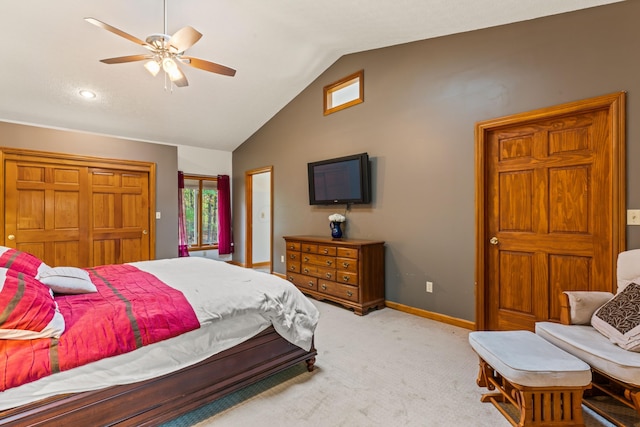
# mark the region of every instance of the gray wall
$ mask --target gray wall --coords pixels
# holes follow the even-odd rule
[[[8,147],[117,159],[134,160],[156,163],[156,206],[151,208],[161,212],[162,218],[156,221],[156,259],[177,257],[178,232],[177,193],[177,148],[173,146],[154,144],[137,141],[88,134],[84,133],[43,128],[10,123],[0,122],[0,147]]]
[[[280,259],[285,250],[282,236],[292,234],[329,235],[328,214],[344,211],[344,207],[313,207],[308,204],[306,168],[307,162],[367,151],[372,158],[374,198],[370,206],[354,206],[347,214],[346,237],[386,240],[386,300],[471,321],[475,320],[474,297],[475,228],[474,209],[474,124],[479,121],[620,91],[627,91],[628,208],[640,208],[640,170],[630,162],[640,156],[640,112],[636,107],[636,94],[640,93],[640,51],[639,0],[625,2],[499,27],[354,54],[340,59],[233,153],[233,180],[235,260],[244,260],[244,171],[268,165],[274,165],[274,271],[285,272]],[[360,69],[365,69],[365,103],[325,117],[322,113],[322,87]],[[640,228],[628,228],[627,247],[640,247]],[[434,281],[434,293],[425,293],[425,281]]]

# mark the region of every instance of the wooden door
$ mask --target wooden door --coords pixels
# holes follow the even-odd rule
[[[87,266],[89,261],[88,229],[87,222],[81,219],[88,217],[88,208],[82,201],[88,194],[86,168],[77,166],[42,163],[37,162],[8,160],[5,164],[5,245],[31,253],[50,265]]]
[[[130,262],[149,259],[149,197],[148,192],[149,180],[148,173],[113,169],[97,168],[89,168],[90,208],[90,240],[92,244],[92,265],[99,265]]]
[[[483,301],[479,311],[478,328],[493,330],[533,329],[536,321],[559,320],[559,296],[563,290],[615,290],[616,256],[624,247],[624,189],[623,116],[624,94],[617,94],[478,124],[477,129],[482,160],[483,186],[480,196],[483,211],[478,210],[478,299]]]
[[[8,149],[2,149],[4,184],[4,197],[0,206],[5,245],[32,253],[48,264],[54,266],[64,265],[82,267],[154,259],[154,227],[152,212],[155,198],[152,186],[155,181],[155,165],[151,163],[71,156],[62,154]]]

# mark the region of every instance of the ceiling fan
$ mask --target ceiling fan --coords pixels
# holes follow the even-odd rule
[[[142,46],[150,51],[149,53],[104,59],[99,61],[108,64],[115,64],[140,61],[146,61],[144,67],[155,77],[162,68],[172,83],[179,87],[188,86],[188,81],[178,64],[183,64],[206,71],[228,76],[234,76],[236,71],[228,67],[208,61],[184,55],[185,51],[192,46],[201,38],[202,34],[190,26],[183,27],[172,35],[167,35],[167,4],[164,0],[164,34],[151,34],[143,41],[117,28],[91,17],[83,18],[88,22]]]

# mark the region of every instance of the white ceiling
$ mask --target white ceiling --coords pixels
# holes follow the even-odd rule
[[[44,0],[14,1],[3,0],[0,10],[1,67],[0,90],[0,120],[124,137],[148,141],[233,151],[333,63],[345,54],[535,18],[620,1],[616,0],[210,0],[167,0],[169,35],[188,24],[204,35],[186,54],[237,69],[236,77],[227,77],[184,66],[183,70],[189,81],[188,87],[165,91],[162,73],[154,78],[144,70],[142,62],[113,65],[100,64],[99,59],[146,53],[144,48],[84,21],[83,17],[94,17],[143,40],[150,34],[164,32],[163,0]],[[88,101],[77,96],[80,89],[89,89],[97,93],[97,99]]]

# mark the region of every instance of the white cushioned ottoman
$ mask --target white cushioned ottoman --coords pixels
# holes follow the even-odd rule
[[[591,371],[589,365],[529,331],[477,331],[469,333],[469,343],[480,359],[480,370],[477,382],[479,386],[493,390],[497,389],[499,393],[485,394],[481,401],[493,403],[514,426],[540,426],[553,424],[555,426],[583,426],[581,401],[584,389],[589,387],[591,380]],[[519,412],[519,417],[513,417],[500,403],[512,403]]]

